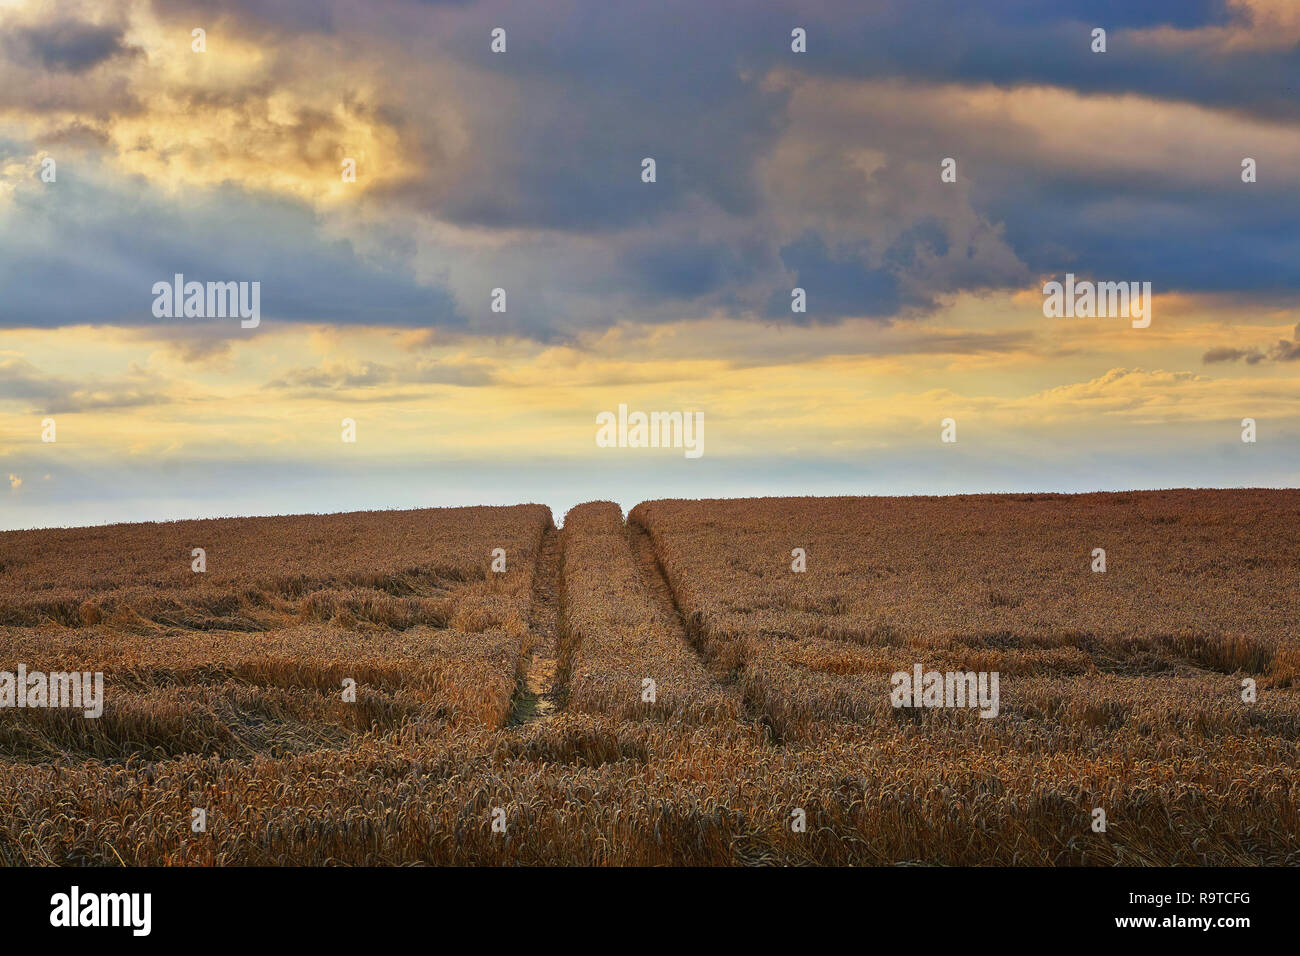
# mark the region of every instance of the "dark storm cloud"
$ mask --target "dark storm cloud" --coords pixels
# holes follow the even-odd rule
[[[133,180],[115,191],[63,174],[54,187],[20,190],[15,197],[14,221],[33,224],[26,232],[0,232],[0,327],[55,327],[73,324],[161,325],[173,329],[190,324],[213,326],[228,322],[233,336],[241,333],[237,320],[154,318],[152,285],[182,273],[188,281],[260,281],[262,324],[279,319],[403,326],[461,326],[464,321],[447,291],[420,285],[406,272],[364,262],[347,240],[322,238],[313,214],[299,203],[245,195],[232,187],[198,194],[196,200],[168,199]]]
[[[943,1],[925,6],[901,2],[862,4],[635,4],[571,3],[560,13],[501,3],[482,4],[451,20],[436,41],[444,55],[517,82],[525,92],[521,108],[503,117],[482,103],[473,120],[483,155],[431,211],[452,221],[495,228],[529,227],[601,233],[654,222],[701,199],[725,215],[751,218],[764,208],[756,169],[786,128],[787,98],[761,83],[778,66],[816,75],[969,84],[1047,84],[1088,94],[1124,92],[1230,108],[1242,114],[1300,119],[1293,91],[1300,83],[1300,51],[1259,49],[1212,51],[1141,44],[1132,31],[1244,25],[1245,17],[1222,2],[1060,3]],[[997,169],[980,168],[971,206],[987,223],[1005,224],[1007,241],[1018,259],[1041,272],[1075,261],[1102,273],[1135,272],[1167,290],[1287,289],[1300,283],[1294,223],[1300,202],[1291,194],[1243,197],[1230,174],[1220,189],[1192,188],[1172,176],[1130,181],[1114,170],[1089,177],[1041,163],[1042,156],[1000,157]],[[991,273],[979,256],[947,255],[945,227],[922,219],[871,267],[793,250],[805,275],[819,286],[820,316],[889,315],[930,300],[907,276],[917,271],[916,251],[947,257],[944,270],[923,275],[930,292],[955,292],[1014,282],[1013,270]],[[636,277],[659,284],[663,300],[698,297],[738,278],[724,251],[680,237],[664,237],[665,251],[645,258]],[[504,57],[488,52],[487,31],[498,23],[509,28],[510,48]],[[807,28],[811,53],[797,57],[788,50],[791,25]],[[658,160],[658,183],[642,184],[637,176],[642,155]],[[1108,30],[1109,52],[1092,54],[1089,31],[1098,24]],[[1074,130],[1063,115],[1061,135],[1105,135],[1105,130]],[[771,310],[789,312],[783,294],[773,295]],[[895,145],[884,130],[875,141],[887,152]]]
[[[698,197],[731,215],[749,215],[760,205],[754,166],[780,132],[785,97],[759,89],[760,76],[741,77],[732,58],[704,48],[691,21],[673,23],[642,9],[592,10],[556,18],[557,23],[515,29],[507,57],[494,57],[487,49],[489,14],[479,18],[485,26],[462,37],[463,45],[448,52],[469,58],[477,69],[498,71],[526,93],[526,102],[506,116],[485,108],[470,115],[482,153],[438,211],[453,221],[496,227],[519,226],[598,231],[654,220]],[[642,159],[656,160],[656,183],[641,182]],[[716,25],[702,22],[697,27],[712,34]]]
[[[267,70],[246,83],[185,88],[173,94],[199,122],[208,109],[244,110],[299,154],[332,166],[350,120],[394,128],[413,171],[360,200],[410,228],[388,244],[371,236],[366,257],[345,240],[329,239],[306,204],[230,186],[174,200],[131,181],[78,182],[75,168],[62,167],[57,192],[17,191],[8,221],[34,225],[0,235],[0,327],[98,322],[152,325],[150,286],[180,271],[192,280],[261,280],[264,318],[416,327],[426,325],[554,340],[577,328],[714,313],[823,323],[851,316],[898,318],[932,306],[940,295],[1022,285],[1028,273],[1088,272],[1107,278],[1151,281],[1158,291],[1286,292],[1300,288],[1300,193],[1265,176],[1245,194],[1231,169],[1218,185],[1111,167],[1080,171],[1047,152],[998,150],[974,133],[960,146],[963,178],[952,203],[927,198],[961,115],[912,115],[888,124],[833,117],[814,131],[821,143],[794,141],[835,168],[823,195],[811,196],[817,167],[794,167],[804,178],[764,177],[765,164],[792,133],[791,87],[768,81],[777,69],[814,77],[899,80],[906,87],[1045,84],[1085,93],[1126,92],[1299,123],[1300,49],[1213,49],[1191,32],[1171,47],[1146,42],[1134,31],[1243,26],[1243,14],[1220,0],[1136,3],[1020,0],[851,3],[773,2],[563,3],[252,0],[224,7],[213,23],[259,48]],[[0,49],[54,73],[92,69],[124,52],[122,29],[64,20],[22,24]],[[350,103],[343,120],[325,104],[298,105],[291,120],[267,120],[275,87],[307,70],[345,78],[355,62],[383,80],[375,100]],[[113,149],[104,112],[136,106],[131,85],[119,77],[83,94],[62,86],[51,102],[96,104],[42,140]],[[476,246],[427,248],[411,237],[433,222],[500,237]],[[154,10],[183,39],[210,7],[190,0],[155,0]],[[412,265],[422,254],[461,296],[416,282]],[[509,313],[486,313],[486,291],[501,282],[512,287]],[[808,289],[809,312],[791,316],[788,287]],[[1105,137],[1107,129],[1075,129],[1063,114],[1059,137]],[[885,166],[863,174],[853,152],[881,152]],[[1109,53],[1088,51],[1092,26],[1109,30]],[[791,27],[808,29],[809,54],[790,53]],[[507,28],[508,54],[489,52],[489,30]],[[641,160],[657,162],[657,183],[641,182]],[[221,352],[205,344],[195,358]]]
[[[753,41],[779,33],[788,38],[790,24],[798,23],[808,30],[809,53],[798,68],[814,74],[866,78],[901,77],[929,82],[992,83],[1002,86],[1044,84],[1085,92],[1126,92],[1232,108],[1261,115],[1300,117],[1300,104],[1293,94],[1300,80],[1300,51],[1293,47],[1219,49],[1190,34],[1184,45],[1162,46],[1145,41],[1135,31],[1169,28],[1185,31],[1250,23],[1247,14],[1219,0],[1154,0],[1130,2],[1007,0],[973,3],[968,0],[933,0],[921,6],[910,0],[888,0],[864,9],[862,4],[828,4],[804,14],[797,2],[766,6],[741,26],[745,54],[767,67],[781,61],[789,47],[772,52]],[[1091,31],[1098,26],[1107,30],[1107,53],[1091,52]]]
[[[625,287],[645,296],[690,300],[710,295],[736,285],[748,283],[761,276],[776,263],[768,245],[763,242],[735,242],[683,239],[676,241],[637,241],[626,244],[621,251],[618,266],[626,277]]]
[[[38,65],[55,72],[81,73],[117,56],[142,55],[142,51],[126,44],[123,39],[124,29],[121,25],[100,25],[72,20],[63,20],[35,26],[17,28],[4,38],[3,47],[9,55],[27,64]]]
[[[1079,185],[1045,171],[1025,169],[1020,183],[984,196],[987,216],[1003,224],[1008,241],[1030,268],[1040,273],[1088,270],[1099,277],[1151,281],[1157,292],[1300,292],[1300,232],[1294,225],[1300,217],[1300,197],[1274,191],[1242,192],[1242,188],[1191,193],[1166,184],[1146,190],[1117,182],[1106,188]]]
[[[868,267],[865,263],[870,251],[864,243],[856,249],[832,253],[822,239],[810,233],[780,250],[782,263],[795,275],[794,287],[804,288],[807,294],[807,313],[791,313],[791,289],[781,289],[774,292],[769,301],[768,316],[786,318],[798,323],[813,323],[838,320],[850,316],[887,317],[896,314],[905,304],[896,274],[885,269]]]

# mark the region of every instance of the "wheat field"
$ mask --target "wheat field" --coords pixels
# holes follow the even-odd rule
[[[103,672],[103,716],[56,708],[0,709],[0,861],[10,865],[470,864],[475,865],[748,865],[752,864],[1265,865],[1300,864],[1300,646],[1295,582],[1300,571],[1300,492],[1187,490],[1114,494],[648,501],[629,512],[602,501],[574,507],[558,529],[543,505],[181,522],[0,533],[0,670]],[[892,677],[914,669],[999,675],[1000,701],[991,720],[972,707],[895,707]],[[193,548],[205,549],[206,571],[193,571]]]

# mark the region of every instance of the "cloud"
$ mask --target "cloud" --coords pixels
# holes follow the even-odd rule
[[[371,361],[326,362],[317,367],[301,367],[290,370],[263,385],[264,389],[288,391],[296,397],[320,396],[346,392],[340,397],[352,400],[358,391],[373,390],[386,386],[448,385],[464,387],[473,387],[491,384],[496,380],[493,371],[481,364],[464,364],[432,360],[423,360],[398,366]],[[386,391],[382,397],[389,399],[400,397],[397,393]]]
[[[228,364],[234,353],[234,340],[216,330],[199,326],[155,326],[131,330],[129,334],[134,340],[159,345],[170,356],[184,363],[200,365],[205,364]]]
[[[1300,325],[1297,325],[1293,340],[1282,339],[1270,349],[1270,358],[1276,361],[1287,362],[1300,360]]]
[[[1267,52],[1285,52],[1293,49],[1300,41],[1300,11],[1291,0],[1227,0],[1226,6],[1232,15],[1228,23],[1203,23],[1181,26],[1166,25],[1135,31],[1134,38],[1141,43],[1163,51],[1192,55],[1210,50],[1219,56]]]
[[[5,52],[28,64],[37,64],[48,70],[78,74],[83,73],[115,57],[142,55],[142,50],[124,43],[124,28],[120,25],[101,25],[74,20],[65,20],[31,26],[13,28],[3,40]]]
[[[107,133],[83,120],[75,120],[67,125],[57,127],[38,133],[34,139],[36,144],[47,150],[65,146],[76,148],[104,148],[110,143]]]
[[[326,322],[562,342],[622,323],[666,324],[692,318],[833,323],[854,317],[915,319],[953,297],[1023,287],[1035,276],[1072,271],[1105,279],[1151,281],[1158,295],[1180,290],[1279,296],[1300,288],[1300,110],[1264,102],[1295,69],[1280,51],[1224,45],[1209,65],[1168,49],[1157,38],[1251,34],[1292,22],[1278,2],[982,4],[940,0],[925,19],[908,3],[805,2],[624,5],[568,0],[565,15],[519,3],[433,4],[329,1],[245,4],[209,23],[209,53],[192,54],[186,38],[201,7],[189,2],[120,3],[100,25],[70,4],[8,20],[21,47],[0,62],[0,118],[14,131],[14,182],[0,181],[0,327],[54,327],[90,323],[162,329],[174,354],[191,363],[229,358],[229,343],[256,338],[239,328],[162,326],[148,313],[152,283],[172,277],[262,281],[264,322]],[[91,51],[93,28],[144,49],[148,56],[106,56],[79,78],[33,54],[29,33],[48,51]],[[59,152],[59,183],[43,186],[29,169],[40,150]],[[1100,17],[1112,33],[1104,58],[1087,52],[1089,24]],[[810,54],[789,52],[790,23],[808,26]],[[509,53],[490,54],[487,30],[508,23]],[[1259,183],[1241,184],[1239,162],[1246,151],[1261,164]],[[492,313],[485,303],[494,287],[509,290],[510,310]],[[808,289],[809,313],[789,313],[792,286]],[[958,183],[939,182],[939,160],[957,158]],[[642,157],[657,158],[658,183],[640,182]],[[341,181],[342,157],[358,160],[358,182]]]
[[[46,373],[22,358],[0,357],[0,401],[20,402],[31,414],[58,414],[170,404],[173,400],[162,380],[138,366],[133,366],[125,380],[99,380],[83,382]]]
[[[265,385],[267,388],[325,389],[372,387],[393,382],[396,374],[392,367],[368,361],[350,365],[343,363],[329,363],[325,366],[293,369]]]
[[[1215,378],[1188,371],[1135,368],[1113,368],[1102,375],[1083,381],[1063,385],[1001,403],[999,410],[1021,420],[1031,415],[1037,424],[1050,427],[1057,422],[1071,421],[1099,426],[1108,419],[1163,426],[1183,422],[1221,423],[1241,418],[1237,410],[1244,408],[1279,419],[1294,419],[1300,411],[1300,397],[1290,380],[1263,380]]]
[[[118,181],[94,166],[71,172],[64,165],[58,183],[27,182],[15,192],[8,210],[0,205],[0,285],[5,301],[0,327],[22,328],[93,324],[172,328],[199,323],[233,337],[250,338],[236,320],[157,319],[152,316],[153,285],[178,273],[197,281],[260,281],[262,328],[276,321],[327,321],[397,326],[460,325],[465,321],[447,291],[416,282],[405,262],[379,262],[361,256],[349,238],[328,236],[310,209],[297,202],[246,195],[233,186],[172,198],[135,180]]]
[[[1030,275],[1088,271],[1106,278],[1151,280],[1157,291],[1235,291],[1268,295],[1300,288],[1300,239],[1292,225],[1300,213],[1300,125],[1138,95],[1084,94],[1058,87],[1002,87],[951,83],[931,85],[892,78],[861,80],[812,76],[787,69],[773,73],[769,82],[792,90],[787,133],[764,163],[772,214],[785,227],[817,232],[831,243],[870,239],[875,247],[905,254],[896,273],[904,292],[921,299],[928,290],[966,290],[1024,283]],[[1241,159],[1248,154],[1269,174],[1253,184],[1241,182]],[[957,160],[958,182],[939,183],[939,162],[947,156]],[[946,238],[946,255],[934,238]]]
[[[873,268],[866,264],[871,249],[867,243],[832,253],[821,238],[810,233],[781,249],[781,260],[794,276],[793,285],[805,289],[808,299],[806,316],[791,313],[791,293],[789,289],[775,291],[769,301],[768,316],[791,316],[794,321],[828,321],[850,316],[884,317],[895,314],[903,304],[897,276],[888,268]]]
[[[1239,349],[1227,347],[1218,347],[1205,351],[1203,358],[1204,364],[1213,364],[1243,360],[1252,365],[1257,364],[1265,358],[1265,354],[1257,349]]]
[[[1258,347],[1242,348],[1220,347],[1207,350],[1202,359],[1205,364],[1210,364],[1243,361],[1250,365],[1257,365],[1264,361],[1281,362],[1289,362],[1300,361],[1300,324],[1297,324],[1293,339],[1280,339],[1272,346],[1266,349]]]

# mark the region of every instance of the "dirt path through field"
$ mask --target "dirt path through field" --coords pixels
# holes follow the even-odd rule
[[[518,725],[550,717],[558,710],[556,679],[559,626],[559,594],[561,567],[561,531],[551,527],[544,533],[534,578],[530,609],[529,630],[532,642],[525,680],[515,698],[510,724]]]

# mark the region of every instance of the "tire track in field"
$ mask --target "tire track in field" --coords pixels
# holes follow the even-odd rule
[[[559,709],[559,689],[556,684],[559,634],[559,599],[563,532],[551,525],[544,532],[535,568],[530,604],[528,632],[529,647],[525,673],[513,702],[510,725],[517,726],[552,717]]]
[[[626,525],[629,541],[637,568],[651,600],[656,616],[675,631],[678,637],[699,659],[702,665],[714,682],[731,693],[739,693],[735,680],[723,678],[689,634],[675,595],[659,562],[649,532],[629,520]]]

